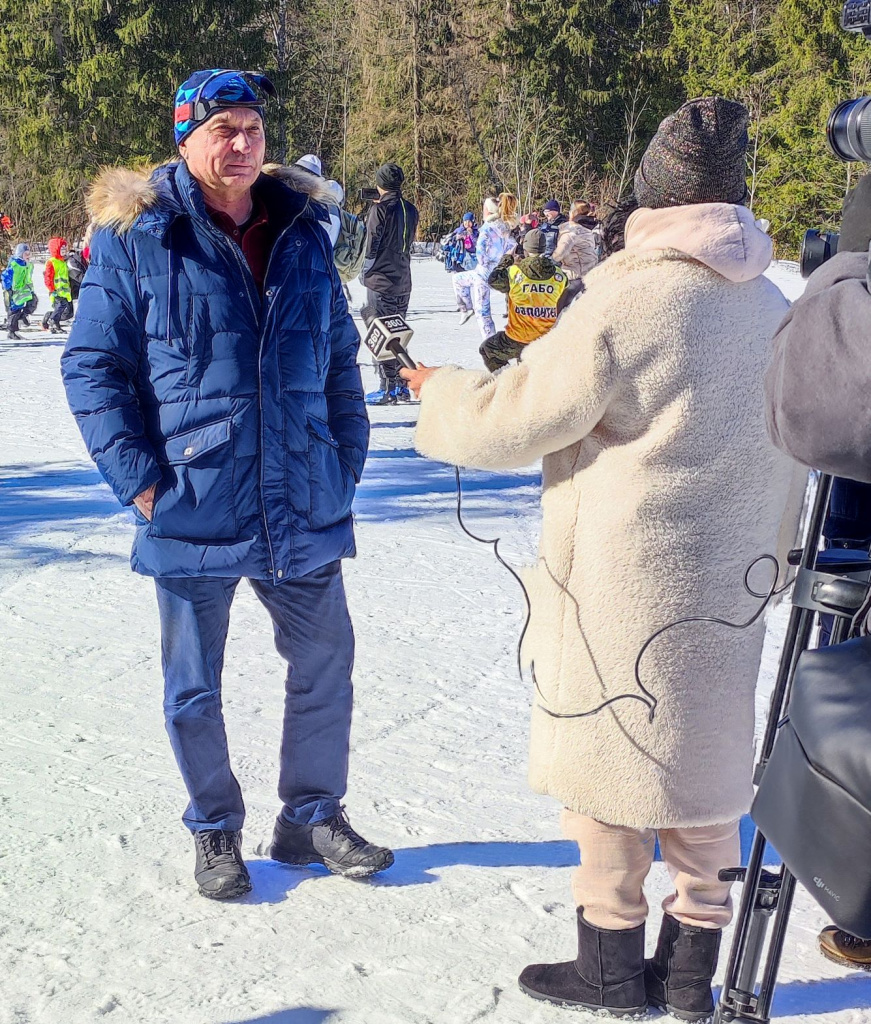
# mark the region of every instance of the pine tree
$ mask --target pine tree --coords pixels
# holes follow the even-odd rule
[[[871,69],[871,46],[839,29],[839,5],[823,0],[671,0],[672,28],[671,48],[689,95],[716,92],[746,103],[751,114],[749,177],[753,209],[769,221],[781,255],[796,255],[806,227],[837,225],[845,192],[860,170],[840,162],[827,150],[825,128],[828,115],[839,100],[865,92]]]
[[[256,4],[239,5],[233,0],[195,0],[182,4],[169,0],[55,0],[49,5],[37,0],[0,0],[0,68],[0,116],[6,126],[0,175],[0,188],[11,178],[26,182],[26,201],[11,213],[22,232],[62,231],[68,233],[80,230],[85,219],[82,197],[87,181],[101,164],[158,162],[173,156],[172,103],[176,87],[192,71],[204,66],[257,66],[263,56],[263,36],[251,19]]]
[[[867,80],[871,50],[865,42],[839,29],[839,6],[823,0],[780,0],[771,28],[776,41],[779,90],[777,106],[765,123],[768,136],[766,165],[760,176],[760,212],[775,225],[775,237],[794,252],[806,228],[839,223],[842,200],[860,169],[840,163],[828,150],[825,131],[827,118],[838,101],[851,96]]]
[[[586,151],[595,170],[617,176],[618,192],[626,190],[642,141],[650,137],[663,115],[672,109],[681,89],[665,58],[670,28],[667,3],[644,0],[577,0],[563,5],[541,0],[507,0],[507,25],[495,42],[494,56],[507,62],[514,75],[522,75],[532,94],[549,103],[559,133],[566,143]]]

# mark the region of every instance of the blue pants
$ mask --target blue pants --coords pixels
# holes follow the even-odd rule
[[[346,789],[352,701],[353,632],[346,601],[339,560],[300,578],[277,584],[254,578],[248,581],[273,620],[276,649],[288,663],[278,791],[285,819],[296,823],[318,821],[334,814]],[[161,624],[162,657],[165,685],[164,708],[167,732],[191,802],[182,818],[191,831],[208,829],[241,830],[245,812],[240,787],[231,769],[222,711],[221,678],[231,605],[239,578],[163,578],[155,579]]]

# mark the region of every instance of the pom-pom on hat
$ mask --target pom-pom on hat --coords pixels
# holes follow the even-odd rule
[[[747,200],[746,173],[749,114],[742,104],[719,97],[708,97],[690,101],[663,120],[645,153],[635,177],[634,192],[640,207],[655,208],[720,202],[743,205]]]

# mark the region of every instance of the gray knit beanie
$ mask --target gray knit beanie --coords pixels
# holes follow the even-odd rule
[[[742,104],[719,97],[708,97],[690,101],[663,120],[645,153],[635,177],[634,191],[640,207],[655,208],[718,202],[744,205],[747,199],[746,172],[749,114]]]
[[[540,255],[544,253],[546,248],[546,239],[544,233],[539,229],[535,228],[528,231],[523,238],[523,250],[526,255]]]

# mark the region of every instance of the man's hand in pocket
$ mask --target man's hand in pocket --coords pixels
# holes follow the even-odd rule
[[[133,499],[136,507],[145,518],[150,522],[152,521],[154,500],[155,501],[156,485],[155,483]]]

